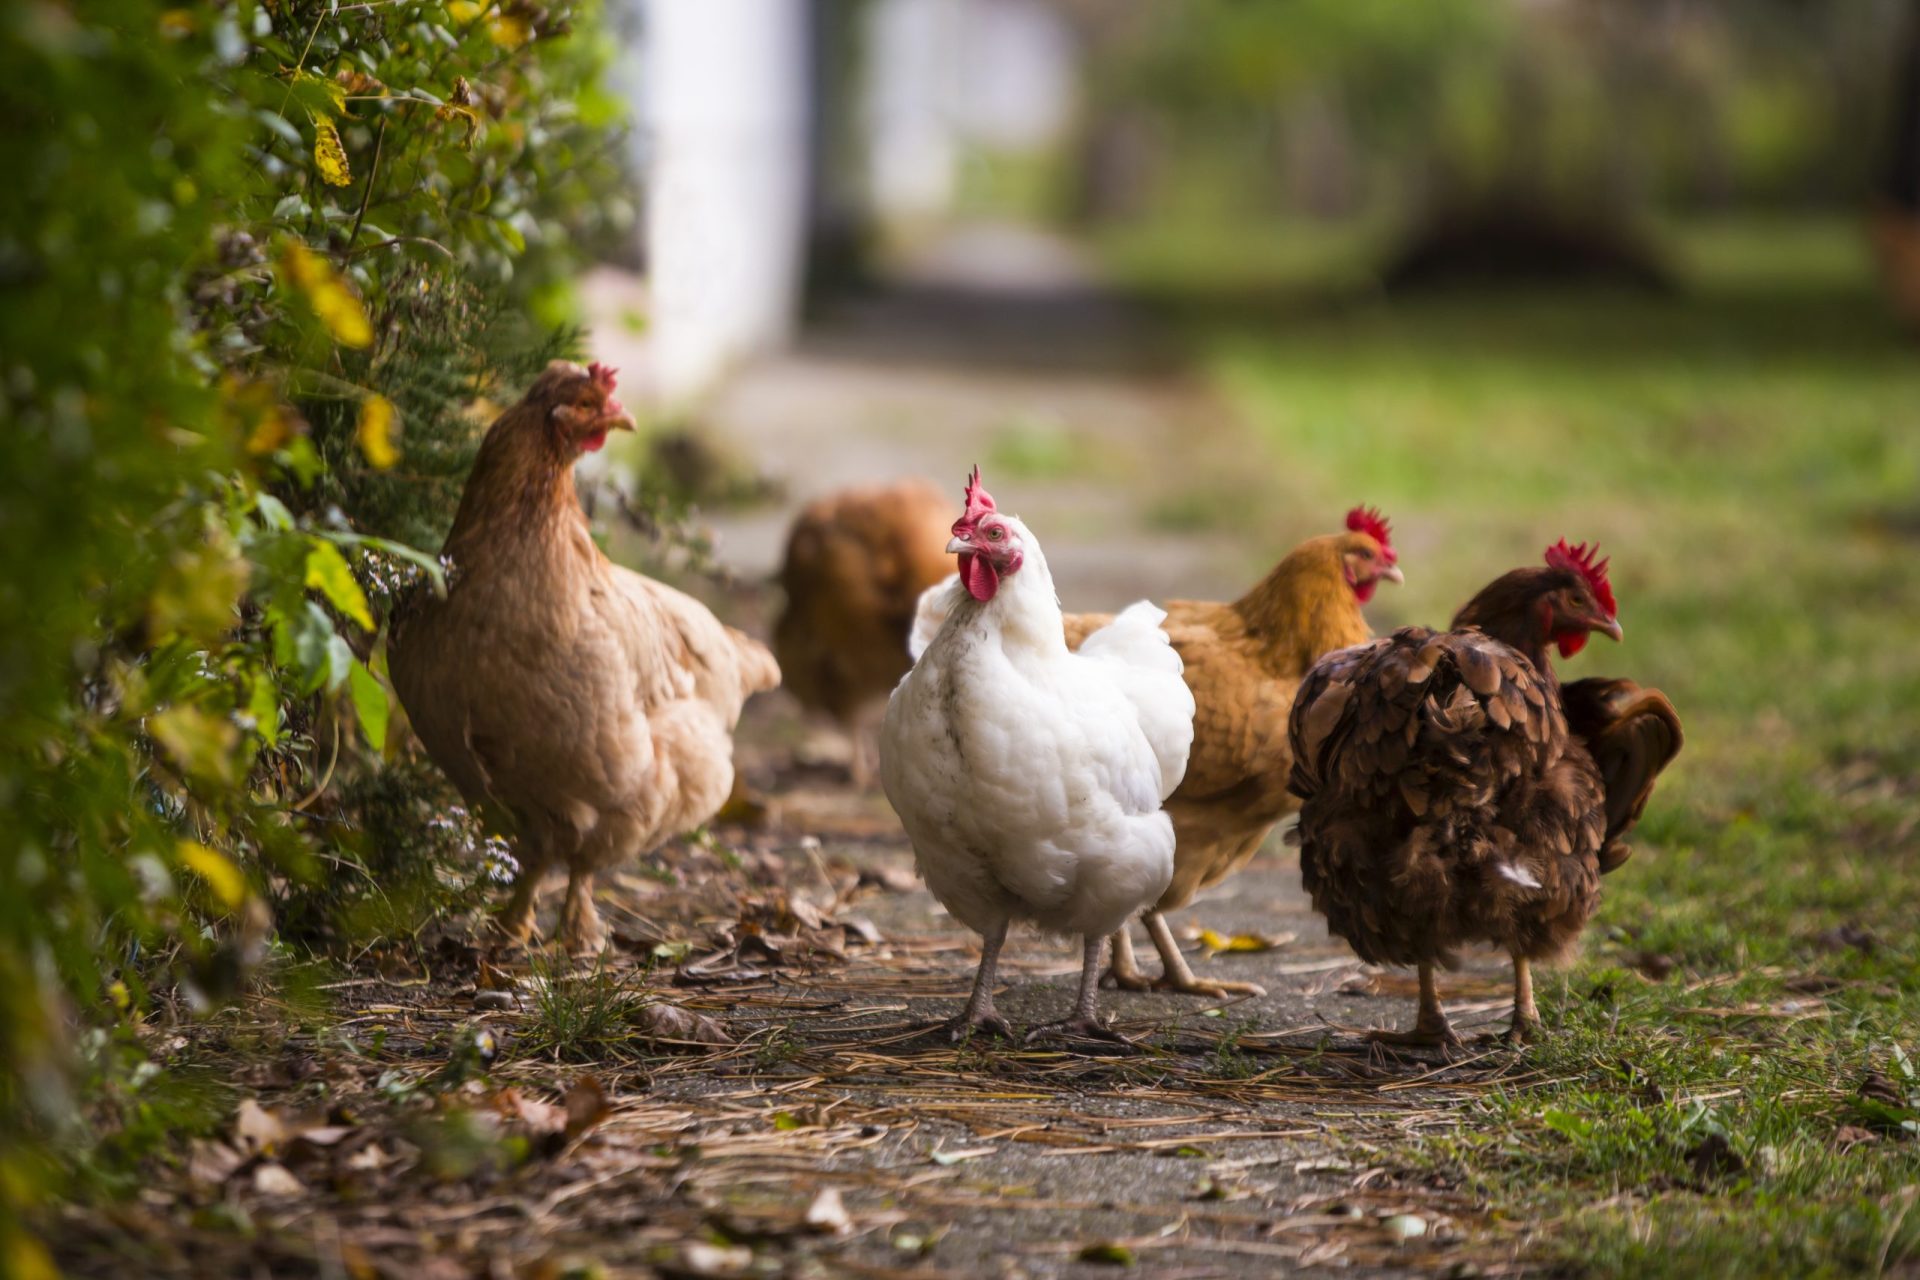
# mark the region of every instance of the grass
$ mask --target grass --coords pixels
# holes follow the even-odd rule
[[[1563,667],[1568,675],[1619,673],[1666,689],[1687,721],[1688,747],[1653,798],[1631,863],[1611,879],[1583,959],[1542,990],[1551,1036],[1528,1060],[1543,1081],[1493,1097],[1446,1139],[1405,1139],[1398,1159],[1453,1171],[1510,1215],[1538,1224],[1533,1246],[1574,1271],[1636,1275],[1871,1274],[1920,1261],[1920,1140],[1861,1097],[1871,1070],[1920,1098],[1920,1084],[1901,1077],[1899,1049],[1920,1062],[1920,855],[1920,572],[1920,346],[1887,320],[1857,228],[1833,223],[1681,229],[1668,246],[1688,285],[1680,299],[1522,293],[1387,301],[1351,288],[1350,259],[1330,250],[1325,278],[1273,246],[1245,248],[1230,307],[1168,284],[1208,277],[1195,263],[1136,242],[1116,248],[1118,268],[1171,308],[1217,387],[1263,443],[1273,511],[1322,523],[1354,501],[1379,502],[1393,517],[1409,585],[1377,601],[1376,626],[1441,621],[1479,585],[1560,537],[1598,540],[1610,556],[1627,642],[1597,645]],[[1269,280],[1249,279],[1247,264],[1275,263]]]

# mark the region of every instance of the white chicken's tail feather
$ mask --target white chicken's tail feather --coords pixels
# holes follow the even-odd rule
[[[1142,727],[1161,769],[1161,801],[1173,792],[1183,777],[1192,744],[1195,701],[1182,676],[1184,665],[1162,625],[1167,613],[1144,599],[1123,609],[1109,624],[1088,636],[1078,650],[1080,656],[1111,665],[1115,682],[1136,709]]]
[[[908,650],[911,658],[917,662],[936,636],[957,602],[959,576],[957,571],[922,592],[918,599],[916,610],[908,640]]]

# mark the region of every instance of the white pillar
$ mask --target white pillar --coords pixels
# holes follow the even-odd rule
[[[810,7],[807,0],[645,0],[644,136],[647,253],[651,292],[651,385],[666,404],[682,404],[710,390],[729,369],[750,356],[782,346],[791,335],[802,281],[807,201]]]

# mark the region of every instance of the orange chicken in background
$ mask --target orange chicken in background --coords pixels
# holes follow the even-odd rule
[[[1199,891],[1220,883],[1246,865],[1276,825],[1300,806],[1286,788],[1292,761],[1287,735],[1288,717],[1301,680],[1322,655],[1371,638],[1362,610],[1381,581],[1402,582],[1388,523],[1376,510],[1357,507],[1348,513],[1345,533],[1312,538],[1291,551],[1262,581],[1233,603],[1168,601],[1164,627],[1184,664],[1184,678],[1196,701],[1193,744],[1184,780],[1164,805],[1177,833],[1173,882],[1142,917],[1164,964],[1161,978],[1149,981],[1138,969],[1126,929],[1115,934],[1111,976],[1120,987],[1133,990],[1164,990],[1213,996],[1264,993],[1254,984],[1198,979],[1183,958],[1164,913],[1186,906]],[[1068,645],[1075,647],[1111,619],[1107,614],[1066,615]]]
[[[946,552],[953,505],[929,481],[910,479],[888,485],[851,489],[816,500],[801,511],[790,530],[779,580],[786,599],[773,633],[773,648],[784,674],[785,687],[807,708],[829,715],[853,740],[852,773],[856,786],[868,787],[877,775],[877,723],[889,694],[911,665],[907,640],[921,593],[953,572]]]
[[[748,696],[779,684],[779,670],[766,647],[720,621],[692,597],[611,562],[593,540],[575,489],[573,464],[633,422],[614,395],[614,371],[555,360],[486,434],[442,554],[451,564],[446,598],[416,597],[395,624],[388,657],[394,686],[422,744],[474,807],[510,827],[521,878],[497,925],[508,941],[523,942],[533,933],[535,891],[549,865],[570,871],[559,939],[576,953],[600,950],[606,938],[592,897],[596,870],[649,852],[667,839],[707,821],[726,802],[734,779],[732,733]]]

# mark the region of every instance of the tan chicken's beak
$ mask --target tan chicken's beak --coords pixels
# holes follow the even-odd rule
[[[1616,619],[1607,619],[1595,626],[1595,630],[1607,635],[1617,643],[1623,641],[1623,629]]]
[[[1405,580],[1404,573],[1397,565],[1387,565],[1376,577],[1395,583],[1397,585],[1404,585]]]

